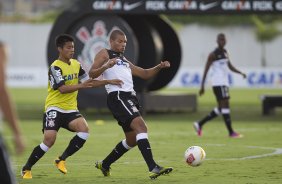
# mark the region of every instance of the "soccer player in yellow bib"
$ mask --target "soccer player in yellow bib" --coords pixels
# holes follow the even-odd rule
[[[55,160],[55,164],[59,171],[66,174],[67,170],[65,164],[65,160],[76,152],[81,148],[82,148],[89,135],[89,129],[86,121],[80,113],[77,107],[77,95],[79,89],[96,87],[109,84],[121,86],[123,81],[114,79],[112,80],[98,80],[90,79],[88,75],[77,60],[71,58],[74,56],[74,40],[71,35],[64,34],[57,36],[55,41],[59,54],[58,59],[53,62],[49,68],[48,77],[49,81],[48,86],[48,93],[45,104],[45,110],[43,120],[43,131],[44,135],[43,142],[34,148],[26,163],[22,169],[22,177],[25,179],[32,179],[31,169],[34,164],[52,147],[55,142],[58,131],[62,127],[77,134],[72,138],[64,152]]]

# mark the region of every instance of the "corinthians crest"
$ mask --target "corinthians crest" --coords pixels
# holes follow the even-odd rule
[[[88,30],[85,26],[82,27],[77,31],[76,36],[83,44],[84,46],[82,50],[80,55],[78,55],[78,59],[81,63],[82,67],[88,72],[93,62],[93,60],[95,56],[101,49],[105,48],[109,48],[108,38],[111,31],[115,29],[120,29],[117,27],[113,26],[110,32],[109,33],[107,29],[106,28],[104,21],[99,20],[94,23],[93,28],[92,30]]]

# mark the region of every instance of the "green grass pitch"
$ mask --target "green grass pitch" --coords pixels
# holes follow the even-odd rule
[[[280,90],[261,89],[255,90],[231,89],[231,105],[233,124],[236,131],[245,135],[243,139],[232,139],[227,136],[227,131],[221,117],[219,117],[206,125],[203,131],[203,137],[197,137],[192,127],[192,123],[206,114],[215,106],[214,99],[211,90],[207,90],[206,95],[199,98],[198,112],[178,113],[171,114],[167,113],[148,114],[144,117],[149,128],[149,137],[155,160],[161,165],[174,167],[174,171],[167,176],[161,176],[155,180],[151,181],[148,176],[148,170],[137,147],[127,153],[111,167],[112,176],[105,178],[94,166],[95,161],[103,159],[112,149],[116,143],[124,138],[123,133],[110,114],[94,112],[83,112],[89,124],[91,135],[83,148],[67,160],[68,174],[62,175],[55,167],[53,161],[63,151],[74,134],[63,129],[59,132],[56,143],[32,169],[33,180],[22,180],[19,174],[22,166],[34,147],[42,141],[41,123],[42,108],[46,94],[45,90],[38,89],[32,97],[30,89],[11,90],[21,118],[21,124],[27,148],[23,155],[16,157],[13,153],[11,137],[7,127],[5,133],[12,155],[13,164],[17,178],[20,184],[44,184],[75,183],[84,184],[95,183],[99,184],[116,183],[134,183],[138,184],[151,183],[175,183],[184,184],[188,183],[247,184],[267,184],[282,183],[282,111],[278,108],[275,114],[270,116],[261,116],[261,109],[260,94],[281,94]],[[185,149],[193,145],[200,145],[207,153],[206,159],[200,167],[191,167],[186,164],[183,157]],[[197,92],[193,90],[166,90],[163,92]],[[103,124],[98,123],[100,119],[104,120]],[[28,117],[29,112],[34,114]]]

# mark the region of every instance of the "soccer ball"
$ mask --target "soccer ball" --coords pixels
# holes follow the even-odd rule
[[[204,150],[204,149],[199,146],[192,146],[188,148],[185,152],[184,157],[187,164],[194,167],[201,165],[204,160],[205,160],[206,154]]]

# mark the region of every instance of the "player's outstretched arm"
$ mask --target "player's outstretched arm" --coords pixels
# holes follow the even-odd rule
[[[123,82],[122,80],[117,79],[114,79],[110,80],[93,80],[92,84],[91,84],[93,88],[103,86],[109,84],[116,85],[120,87],[122,86]]]
[[[92,88],[103,86],[108,84],[117,85],[121,87],[121,86],[123,83],[124,82],[118,79],[106,80],[99,80],[89,79],[81,83],[74,85],[63,85],[58,88],[60,92],[60,93],[64,94],[66,93],[70,93],[79,90],[79,89]]]
[[[85,81],[85,82],[73,85],[64,85],[66,84],[61,85],[58,89],[59,90],[61,94],[71,93],[76,91],[80,89],[89,88],[91,87],[90,83],[92,82],[90,81],[94,79],[89,79]]]
[[[204,86],[205,84],[207,74],[211,65],[214,60],[215,57],[213,53],[212,53],[210,54],[209,54],[205,67],[202,79],[201,86],[199,92],[199,94],[200,96],[204,94],[205,90]]]
[[[109,56],[106,49],[103,49],[97,53],[94,59],[94,61],[89,71],[89,74],[90,78],[94,78],[92,79],[99,77],[105,70],[114,66],[117,62],[117,58],[115,58],[109,59]]]
[[[240,71],[232,65],[230,61],[229,60],[228,65],[229,69],[234,72],[242,75],[243,78],[246,78],[246,74]]]
[[[146,80],[151,78],[155,76],[159,71],[165,68],[169,68],[170,66],[170,62],[168,61],[161,61],[160,64],[159,64],[154,67],[147,69],[142,68],[135,65],[130,62],[129,61],[132,72],[132,74],[135,76],[137,76],[141,78]]]

